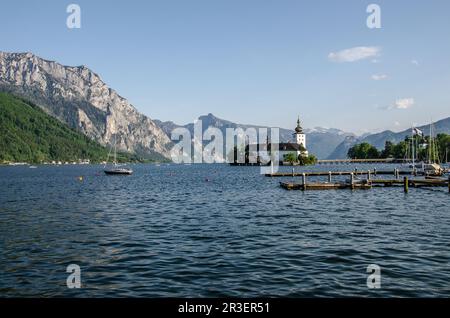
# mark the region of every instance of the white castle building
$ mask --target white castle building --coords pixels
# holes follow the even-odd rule
[[[249,145],[246,146],[246,162],[250,158],[248,157],[257,158],[269,155],[274,161],[283,162],[285,161],[285,156],[293,153],[296,159],[300,156],[306,157],[309,155],[306,146],[306,135],[303,130],[301,126],[300,117],[297,121],[297,125],[293,132],[294,142],[281,143],[277,144],[269,143],[268,137],[265,144],[256,144],[256,151],[249,151]]]
[[[304,156],[308,156],[308,152],[306,146],[306,135],[303,130],[301,126],[300,118],[298,118],[296,127],[293,134],[295,142],[282,143],[278,144],[278,151],[275,151],[274,156],[276,158],[280,161],[284,161],[284,156],[292,153],[297,157],[301,155]],[[275,145],[269,144],[269,150],[274,148]]]
[[[298,118],[297,124],[294,135],[295,136],[297,145],[301,145],[305,150],[306,152],[306,136],[304,132],[303,133],[303,129],[300,124],[300,118]]]

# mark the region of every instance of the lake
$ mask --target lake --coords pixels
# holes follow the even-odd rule
[[[218,296],[251,297],[257,296],[320,297],[354,296],[373,297],[450,296],[450,217],[448,189],[411,189],[406,195],[401,188],[375,188],[370,190],[288,191],[281,189],[277,183],[293,178],[267,178],[259,174],[259,167],[230,167],[226,165],[142,165],[131,166],[135,172],[132,176],[104,176],[101,166],[40,166],[36,168],[0,166],[0,297],[211,297]],[[81,269],[82,289],[68,289],[66,285],[66,266],[77,263]],[[367,268],[371,263],[381,267],[381,289],[367,288]],[[351,164],[302,168],[306,170],[353,170]],[[359,169],[384,168],[376,165],[358,165]]]

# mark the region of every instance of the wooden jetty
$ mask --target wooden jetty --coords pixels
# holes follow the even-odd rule
[[[448,182],[447,180],[443,179],[412,179],[404,178],[403,180],[395,179],[374,179],[370,180],[370,183],[374,186],[385,186],[404,185],[406,181],[408,184],[408,186],[415,187],[424,187],[422,186],[431,187],[442,187],[447,186]]]
[[[349,183],[309,183],[305,184],[297,183],[284,182],[280,182],[281,187],[287,190],[324,190],[347,189],[370,189],[372,188],[371,184],[367,183],[354,183],[353,185]]]
[[[406,176],[402,179],[397,178],[395,179],[375,179],[369,178],[365,180],[356,180],[353,173],[350,174],[350,180],[343,182],[331,182],[331,176],[328,177],[328,182],[307,182],[306,173],[303,173],[301,183],[291,182],[280,182],[281,187],[287,190],[300,190],[304,191],[309,190],[325,190],[348,189],[356,190],[357,189],[370,189],[373,187],[386,186],[384,187],[403,186],[405,193],[408,193],[410,187],[418,188],[423,187],[447,187],[450,194],[450,175],[447,180],[443,178],[423,179],[425,178],[417,179],[411,179]]]

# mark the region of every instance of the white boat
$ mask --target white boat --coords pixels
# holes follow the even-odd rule
[[[430,137],[428,148],[428,162],[424,164],[423,168],[426,175],[442,175],[445,171],[445,170],[441,165],[440,163],[438,147],[437,147],[435,139],[433,136],[434,135],[433,128],[433,124],[430,124]]]
[[[133,174],[133,170],[129,168],[124,167],[120,167],[117,163],[117,159],[116,142],[116,136],[114,139],[114,157],[113,166],[109,168],[107,168],[107,163],[105,165],[104,169],[104,173],[107,175],[129,175]],[[106,161],[107,162],[108,160],[111,153],[111,149],[110,152]]]
[[[419,136],[424,137],[424,133],[417,128],[413,127],[412,130],[411,141],[407,144],[407,148],[405,158],[407,162],[405,165],[417,172],[423,173],[427,175],[441,175],[444,171],[439,162],[439,156],[438,151],[435,140],[433,136],[433,124],[430,124],[430,132],[428,144],[428,152],[427,157],[425,161],[419,161],[419,154],[420,146],[416,137],[414,136]]]
[[[426,174],[437,175],[442,175],[444,172],[444,168],[440,165],[436,163],[431,163],[429,164],[425,164],[424,166],[424,170]]]

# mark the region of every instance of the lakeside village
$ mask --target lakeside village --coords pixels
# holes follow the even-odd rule
[[[79,159],[76,161],[66,161],[64,162],[60,161],[42,162],[41,165],[54,165],[58,166],[65,165],[87,165],[91,164],[90,160],[88,159]],[[13,166],[23,166],[30,165],[29,163],[25,162],[3,162],[2,164]],[[100,164],[106,164],[106,161],[105,161]]]

